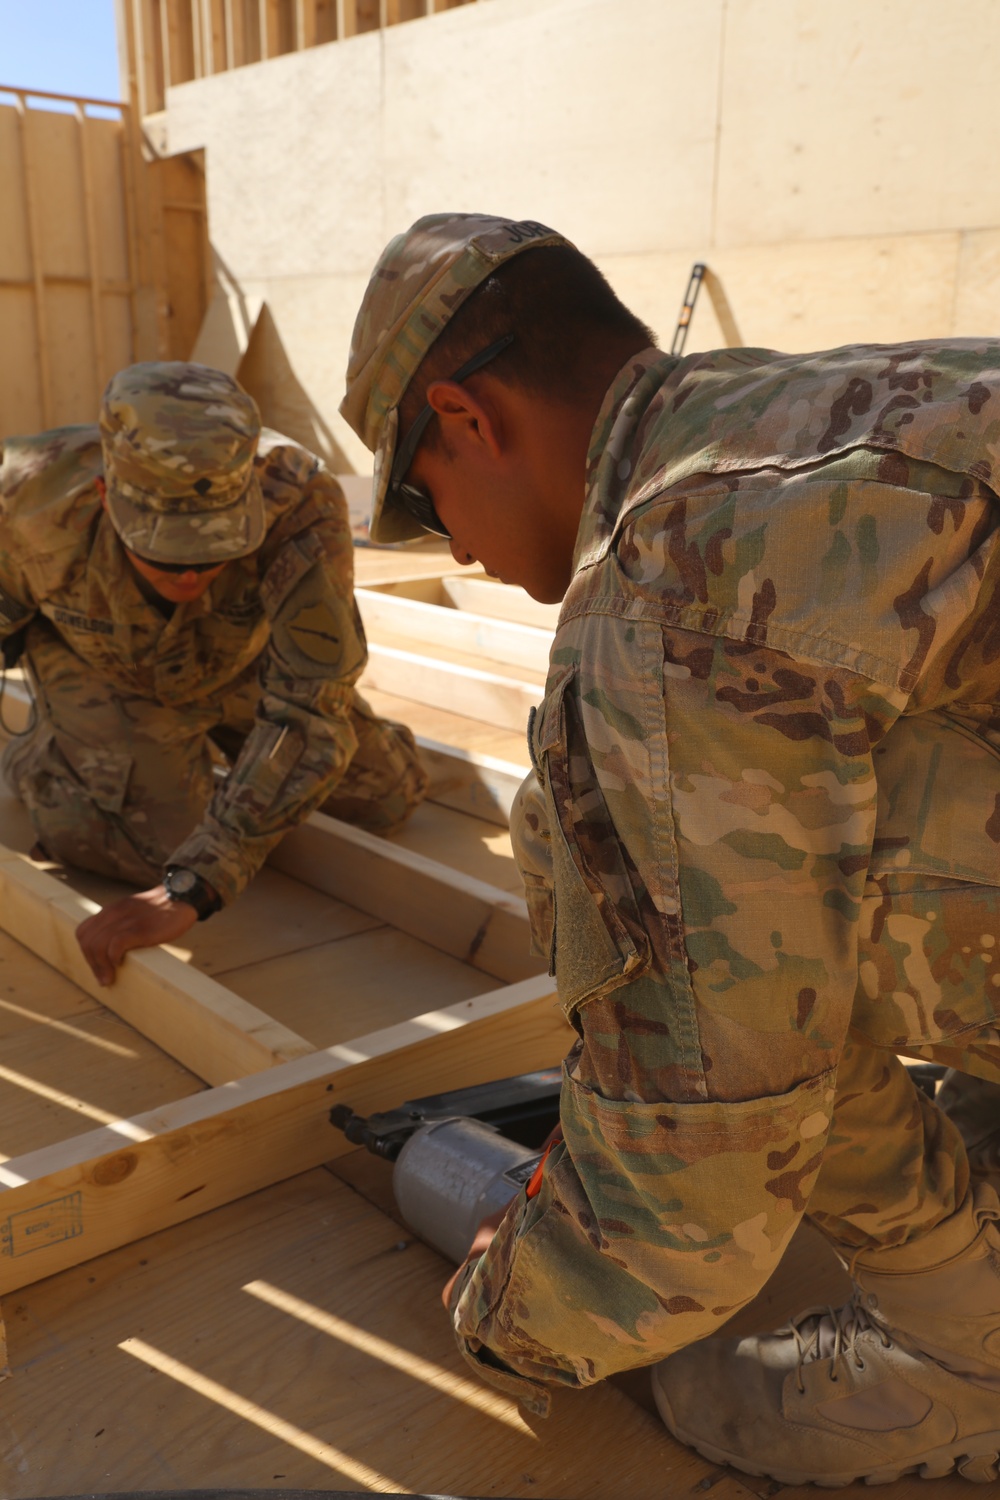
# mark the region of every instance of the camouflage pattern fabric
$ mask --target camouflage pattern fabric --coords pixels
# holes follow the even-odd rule
[[[460,1345],[479,1372],[544,1411],[549,1385],[582,1386],[710,1335],[763,1286],[805,1213],[848,1253],[914,1242],[956,1211],[966,1192],[969,1165],[956,1127],[915,1091],[896,1051],[1000,1081],[1000,638],[996,622],[1000,593],[1000,342],[846,349],[796,358],[743,349],[676,359],[651,349],[629,362],[608,394],[594,431],[574,576],[561,611],[544,699],[530,730],[533,765],[513,829],[539,944],[549,952],[561,1003],[580,1037],[565,1063],[561,1144],[550,1153],[536,1198],[519,1197],[488,1252],[463,1275],[452,1304]]]
[[[262,425],[256,403],[230,376],[208,367],[191,363],[152,362],[135,364],[115,374],[104,393],[99,418],[109,514],[126,547],[152,562],[221,562],[256,551],[263,540],[266,524],[263,499],[253,460]]]
[[[424,217],[389,243],[372,273],[354,328],[341,413],[375,456],[371,534],[373,541],[390,542],[423,535],[422,527],[406,512],[386,499],[398,437],[398,405],[428,350],[464,300],[504,262],[526,250],[569,243],[560,234],[535,221],[515,221],[474,214],[441,214]]]
[[[353,594],[353,558],[346,507],[337,483],[310,454],[274,434],[265,433],[254,461],[266,511],[266,537],[257,553],[230,562],[201,599],[161,611],[143,591],[93,485],[103,466],[97,427],[64,429],[4,444],[0,479],[0,640],[27,625],[27,666],[38,704],[35,730],[10,742],[4,757],[4,772],[31,812],[39,838],[52,855],[141,884],[157,881],[168,861],[194,869],[229,902],[245,887],[278,839],[313,810],[325,806],[374,828],[394,827],[420,800],[426,783],[409,730],[377,720],[353,687],[366,662],[366,645]],[[213,743],[228,755],[232,770],[220,784],[213,783]]]

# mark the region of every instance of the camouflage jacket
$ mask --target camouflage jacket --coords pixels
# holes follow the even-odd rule
[[[256,667],[260,691],[255,723],[228,778],[220,784],[201,824],[173,855],[173,861],[200,872],[228,902],[245,887],[279,838],[325,799],[349,762],[356,744],[348,713],[353,685],[366,663],[366,644],[353,597],[353,555],[345,502],[337,483],[309,453],[274,433],[264,432],[255,460],[267,510],[267,534],[259,551],[228,565],[200,600],[176,606],[168,619],[144,598],[93,481],[103,470],[97,426],[84,426],[8,440],[0,450],[0,641],[31,620],[30,630],[54,631],[86,666],[114,685],[164,705],[220,702],[241,676]]]
[[[943,345],[849,348],[806,357],[736,349],[677,360],[652,349],[630,362],[608,394],[594,430],[575,573],[561,611],[544,699],[530,734],[551,844],[551,875],[524,857],[537,934],[549,946],[561,1004],[580,1036],[565,1065],[561,1112],[565,1142],[549,1154],[537,1197],[520,1196],[485,1255],[465,1273],[452,1304],[461,1347],[490,1377],[544,1408],[546,1382],[583,1386],[624,1367],[651,1362],[714,1331],[764,1284],[803,1214],[828,1138],[837,1063],[849,1025],[887,1048],[963,1029],[965,1018],[914,1001],[911,970],[884,992],[859,963],[859,912],[880,867],[967,879],[977,850],[996,872],[1000,801],[980,788],[965,807],[961,784],[944,788],[957,832],[936,852],[921,851],[921,810],[912,791],[904,836],[892,824],[897,797],[878,794],[898,716],[944,716],[963,733],[1000,746],[999,508],[1000,342]],[[985,1007],[983,979],[957,988],[970,1006]]]

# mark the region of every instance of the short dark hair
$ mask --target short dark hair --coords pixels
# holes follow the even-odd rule
[[[400,404],[400,432],[405,434],[426,402],[426,388],[435,380],[446,379],[477,353],[507,334],[514,333],[512,344],[489,363],[489,371],[497,380],[568,402],[590,392],[593,382],[589,367],[594,350],[609,339],[632,342],[637,348],[656,344],[655,334],[621,302],[597,266],[579,251],[566,245],[529,249],[505,262],[466,299],[426,354]],[[432,448],[439,443],[439,425],[431,423],[426,440]]]

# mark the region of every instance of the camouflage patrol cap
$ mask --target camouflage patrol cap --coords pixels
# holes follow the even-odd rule
[[[347,374],[347,390],[339,411],[376,457],[370,534],[375,541],[396,541],[423,534],[419,522],[386,497],[397,447],[399,403],[426,353],[465,299],[503,263],[524,250],[570,244],[564,237],[536,221],[515,221],[487,215],[451,213],[424,217],[388,244],[373,271],[355,323]]]
[[[136,363],[113,376],[104,394],[99,418],[104,462],[108,513],[124,545],[150,563],[222,562],[251,553],[259,547],[265,534],[264,502],[253,462],[262,422],[255,402],[230,376],[203,365],[175,362]]]

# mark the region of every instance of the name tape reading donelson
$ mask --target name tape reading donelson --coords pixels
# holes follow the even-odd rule
[[[0,1255],[15,1257],[34,1252],[79,1236],[83,1233],[82,1196],[78,1191],[11,1215],[0,1223]]]

